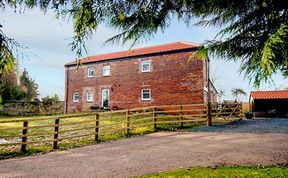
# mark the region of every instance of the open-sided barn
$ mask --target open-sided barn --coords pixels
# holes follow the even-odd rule
[[[288,90],[280,90],[276,91],[252,91],[250,94],[250,101],[252,109],[253,112],[256,117],[259,116],[276,117],[287,117],[288,115]]]

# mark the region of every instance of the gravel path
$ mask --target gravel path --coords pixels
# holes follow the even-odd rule
[[[54,152],[42,155],[32,156],[18,159],[0,160],[0,177],[65,177],[69,178],[78,177],[128,177],[169,170],[183,167],[206,166],[214,166],[223,164],[228,165],[257,165],[288,164],[288,133],[234,133],[218,132],[214,133],[210,132],[159,132],[142,136],[123,139],[85,147],[62,151]]]
[[[231,122],[224,125],[217,125],[209,127],[203,126],[191,129],[189,130],[191,131],[204,132],[215,132],[220,133],[218,132],[227,133],[288,133],[288,118],[258,118],[256,119],[248,119]]]

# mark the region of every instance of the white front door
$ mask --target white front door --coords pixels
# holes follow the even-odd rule
[[[102,89],[102,103],[101,103],[103,108],[109,108],[109,89]]]

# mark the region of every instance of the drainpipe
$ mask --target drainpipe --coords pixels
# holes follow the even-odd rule
[[[69,69],[67,65],[65,68],[65,74],[66,72],[65,77],[65,96],[64,101],[65,99],[64,104],[64,109],[65,107],[64,112],[66,115],[68,112],[68,88],[69,78],[68,71]]]

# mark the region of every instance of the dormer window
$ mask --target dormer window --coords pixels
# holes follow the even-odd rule
[[[141,72],[150,72],[150,60],[143,60],[145,61],[141,61]]]
[[[103,76],[110,76],[110,65],[104,65],[103,68]]]
[[[87,77],[89,78],[94,77],[94,69],[91,67],[90,66],[87,70]]]

